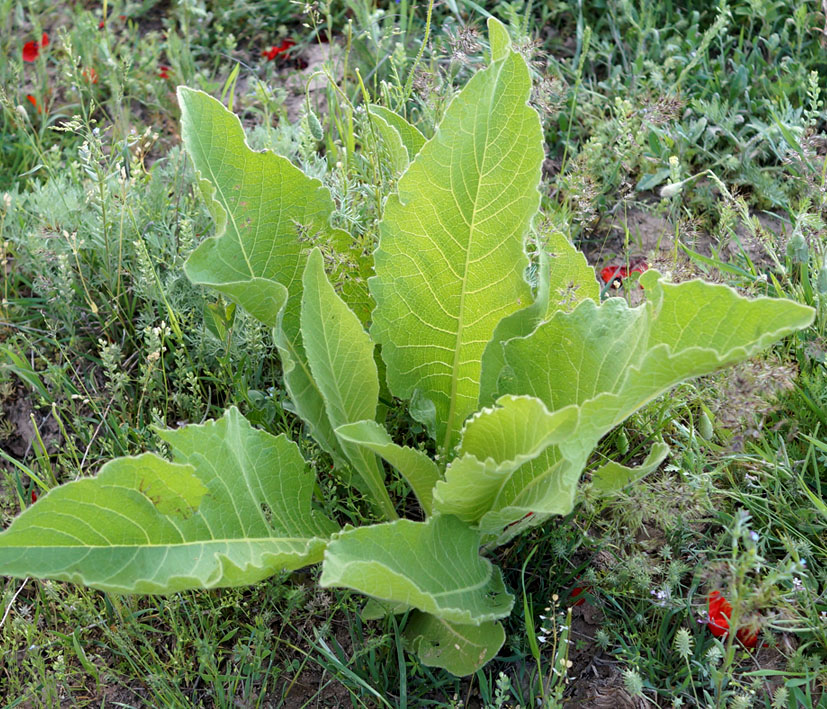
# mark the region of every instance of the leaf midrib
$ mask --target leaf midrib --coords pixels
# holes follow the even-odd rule
[[[178,548],[192,546],[197,546],[243,544],[280,542],[285,543],[308,543],[315,540],[328,541],[323,537],[318,536],[304,537],[277,537],[230,538],[226,539],[213,539],[197,541],[162,543],[93,545],[88,544],[56,545],[31,545],[4,546],[0,547],[0,555],[7,550],[19,549],[29,551],[44,549],[80,549],[85,551],[121,549]]]
[[[460,351],[464,327],[464,314],[470,256],[473,241],[479,198],[480,185],[486,160],[492,112],[492,104],[497,94],[496,90],[505,62],[504,60],[498,68],[496,79],[490,92],[489,105],[486,113],[485,136],[482,159],[479,168],[471,221],[469,225],[469,237],[466,250],[460,297],[459,309],[457,321],[457,331],[451,373],[451,388],[445,436],[442,448],[447,452],[453,435],[454,419],[456,415],[456,405]]]

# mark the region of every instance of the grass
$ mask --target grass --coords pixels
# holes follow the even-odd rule
[[[645,258],[680,279],[697,275],[731,284],[748,294],[791,298],[818,308],[816,322],[761,359],[686,385],[647,407],[602,442],[591,463],[641,461],[653,440],[664,437],[673,453],[661,470],[607,501],[585,490],[574,514],[531,532],[496,552],[518,600],[498,659],[464,681],[424,666],[403,651],[396,620],[362,622],[359,597],[317,589],[315,570],[270,579],[252,588],[146,597],[120,597],[47,581],[5,579],[0,594],[0,694],[5,706],[558,706],[569,701],[585,706],[827,707],[827,376],[827,242],[825,236],[825,67],[821,3],[745,0],[727,2],[451,3],[435,7],[429,43],[421,52],[427,4],[406,0],[382,8],[364,0],[303,5],[284,2],[68,5],[4,2],[0,42],[10,60],[0,66],[0,259],[4,268],[0,308],[0,504],[4,525],[41,489],[97,471],[108,458],[159,447],[150,427],[205,420],[237,403],[254,424],[275,433],[287,431],[319,471],[331,467],[285,404],[272,336],[243,312],[186,280],[181,266],[194,245],[213,228],[180,145],[173,85],[184,82],[233,101],[255,148],[273,148],[328,184],[337,200],[336,219],[372,250],[378,227],[368,208],[393,190],[396,177],[375,150],[355,150],[372,139],[358,110],[363,88],[383,104],[402,108],[428,135],[455,91],[484,60],[483,21],[489,12],[508,22],[514,43],[531,58],[548,146],[543,189],[545,217],[583,247],[597,269]],[[740,621],[759,631],[759,647],[750,653],[701,624],[710,590],[721,589]],[[318,140],[303,90],[287,93],[283,80],[332,37],[329,61],[312,66],[334,77],[324,88],[312,87],[309,106],[325,132]],[[369,507],[334,476],[324,482],[329,515],[358,524]],[[33,64],[20,61],[22,43],[39,39],[45,30],[52,40]],[[399,411],[393,421],[411,441],[423,438],[419,425]],[[290,37],[298,44],[271,62],[260,53]],[[629,282],[611,296],[636,297]]]

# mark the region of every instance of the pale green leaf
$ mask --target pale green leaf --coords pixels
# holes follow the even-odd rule
[[[613,298],[598,306],[591,300],[582,301],[571,313],[559,310],[529,336],[510,340],[504,346],[507,368],[499,380],[499,389],[538,397],[553,412],[574,404],[580,409],[579,424],[574,434],[521,465],[504,481],[491,508],[478,523],[481,533],[496,535],[501,543],[511,535],[505,528],[532,512],[534,524],[549,514],[567,514],[572,508],[577,484],[588,456],[600,437],[650,400],[685,378],[700,375],[746,358],[785,335],[811,323],[813,310],[792,301],[764,298],[749,301],[727,287],[694,281],[677,285],[661,283],[658,273],[650,270],[642,278],[649,300],[639,308],[631,308],[621,299]]]
[[[413,161],[427,140],[424,135],[414,126],[403,117],[391,110],[383,106],[371,104],[370,109],[371,113],[381,118],[398,133],[407,153],[409,161]]]
[[[592,474],[592,489],[603,494],[608,494],[619,491],[624,487],[643,478],[658,468],[669,453],[669,446],[662,442],[654,443],[648,456],[639,466],[633,467],[625,466],[613,461],[602,466]]]
[[[502,390],[537,395],[552,411],[571,404],[581,405],[581,425],[576,436],[564,445],[568,454],[590,449],[601,436],[640,407],[683,379],[704,374],[746,358],[788,334],[812,323],[813,310],[790,300],[766,298],[748,300],[726,286],[694,281],[677,284],[664,283],[656,271],[649,271],[640,278],[649,299],[641,307],[629,308],[623,299],[611,298],[598,307],[592,300],[585,300],[572,313],[558,312],[528,337],[513,339],[504,346],[511,377],[499,380]]]
[[[274,330],[275,342],[281,359],[283,380],[290,397],[291,406],[285,406],[308,424],[311,433],[320,446],[332,456],[337,465],[343,465],[345,458],[326,413],[325,403],[311,372],[302,345],[300,349],[295,346],[296,340],[290,341],[280,324]]]
[[[19,577],[30,576],[70,581],[119,593],[169,593],[191,588],[209,588],[250,584],[284,569],[293,569],[320,561],[327,539],[337,526],[310,508],[314,480],[295,444],[282,435],[276,437],[251,427],[234,407],[220,420],[158,433],[171,445],[175,463],[150,454],[108,462],[97,476],[56,487],[20,515],[0,537],[0,573]]]
[[[373,344],[357,317],[336,293],[325,274],[323,257],[319,249],[314,248],[308,257],[303,278],[303,292],[301,304],[301,332],[308,361],[313,379],[322,395],[328,420],[335,427],[374,417],[378,403],[379,383]],[[384,475],[374,453],[364,447],[340,439],[341,448],[365,484],[373,500],[388,517],[396,517],[393,506],[384,485]]]
[[[313,249],[308,258],[303,277],[303,292],[301,304],[301,331],[311,372],[326,403],[329,419],[334,427],[361,420],[374,418],[378,401],[379,385],[377,369],[373,354],[374,345],[358,319],[336,293],[325,274],[323,257],[319,249]]]
[[[543,155],[539,117],[527,104],[531,80],[523,58],[511,52],[505,58],[478,72],[452,101],[434,137],[424,147],[399,182],[398,193],[388,199],[380,229],[380,243],[375,255],[376,275],[369,284],[377,305],[371,330],[387,364],[388,385],[395,396],[408,399],[417,388],[436,405],[437,441],[445,451],[453,447],[465,419],[478,408],[482,353],[500,320],[531,302],[531,292],[523,276],[527,262],[522,242],[539,202],[538,186]]]
[[[182,113],[181,124],[182,140],[194,164],[204,196],[216,222],[216,234],[199,245],[188,259],[184,270],[194,283],[208,285],[225,293],[261,321],[271,326],[276,326],[279,308],[274,307],[286,288],[290,298],[285,310],[285,332],[293,337],[298,330],[298,316],[305,248],[299,239],[300,227],[311,235],[329,230],[328,220],[335,206],[329,192],[319,181],[308,177],[288,160],[269,151],[255,152],[247,145],[240,120],[218,101],[203,92],[179,86],[178,95]]]
[[[479,521],[478,529],[486,535],[485,542],[494,537],[497,544],[503,544],[516,534],[540,523],[552,515],[566,515],[573,509],[578,483],[587,459],[587,454],[577,458],[567,458],[562,456],[559,445],[551,445],[536,457],[524,463],[512,473],[501,486],[491,508]]]
[[[182,112],[181,127],[183,143],[194,164],[203,195],[216,223],[216,233],[198,246],[186,262],[185,271],[192,282],[213,287],[225,294],[262,322],[277,328],[277,342],[284,366],[285,383],[297,413],[307,422],[319,443],[339,461],[342,457],[329,423],[325,417],[323,403],[309,373],[299,332],[299,315],[306,248],[299,237],[302,233],[317,238],[322,235],[337,243],[344,243],[347,235],[331,228],[328,222],[335,205],[328,191],[318,180],[308,177],[286,158],[268,151],[256,152],[247,145],[240,121],[217,100],[200,91],[179,87],[178,97]]]
[[[453,514],[468,522],[476,522],[496,505],[501,490],[513,473],[528,461],[540,455],[551,445],[559,443],[571,436],[578,423],[578,411],[574,406],[550,413],[540,399],[531,397],[505,396],[498,400],[495,407],[482,410],[470,419],[463,430],[458,456],[446,467],[445,480],[437,483],[434,495],[434,504],[437,511]]]
[[[430,515],[432,511],[433,487],[440,478],[440,472],[435,462],[423,451],[405,446],[401,446],[393,442],[384,427],[374,421],[367,420],[338,427],[335,432],[340,439],[366,448],[377,454],[399,471],[411,487],[426,514]]]
[[[457,676],[468,676],[491,660],[503,645],[505,640],[505,632],[500,622],[491,621],[478,625],[452,623],[432,615],[415,611],[409,618],[403,633],[409,649],[416,653],[426,666],[443,668]]]
[[[515,600],[505,589],[501,571],[479,555],[480,535],[454,516],[440,515],[421,523],[403,519],[392,522],[346,530],[334,537],[326,549],[320,582],[322,586],[340,586],[353,589],[384,601],[406,604],[449,621],[464,624],[478,624],[508,616]]]
[[[514,338],[527,336],[542,322],[547,319],[558,309],[570,310],[584,299],[600,300],[600,290],[593,267],[589,266],[584,255],[573,246],[563,232],[555,231],[545,236],[539,254],[535,300],[532,304],[502,319],[497,326],[483,353],[479,404],[483,406],[491,405],[497,395],[498,380],[505,365],[503,343]]]
[[[499,61],[506,57],[511,47],[511,42],[507,28],[498,20],[493,17],[489,17],[487,23],[492,61]]]

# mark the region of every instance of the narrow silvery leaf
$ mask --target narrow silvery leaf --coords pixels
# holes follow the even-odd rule
[[[95,478],[81,479],[55,488],[22,513],[0,537],[0,573],[19,577],[28,576],[65,580],[119,593],[167,593],[193,588],[209,588],[250,584],[284,569],[293,569],[320,561],[327,538],[337,527],[329,520],[310,509],[314,480],[295,444],[282,435],[276,437],[251,427],[234,407],[220,420],[158,433],[170,444],[175,462],[169,462],[153,454],[117,459],[106,464]]]

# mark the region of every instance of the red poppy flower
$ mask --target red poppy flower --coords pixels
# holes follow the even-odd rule
[[[164,79],[169,79],[170,75],[171,67],[164,65],[159,65],[158,77]]]
[[[713,635],[720,638],[725,638],[729,631],[729,622],[732,612],[732,606],[719,591],[711,591],[708,597],[708,611],[709,615],[708,626]],[[758,641],[758,631],[741,628],[736,632],[736,637],[746,648],[754,648]]]
[[[39,43],[36,41],[29,41],[23,45],[22,56],[23,61],[28,62],[35,62],[39,54]]]
[[[39,55],[40,49],[48,46],[50,42],[48,34],[44,32],[40,42],[34,40],[24,43],[22,50],[22,60],[30,63],[36,61]]]
[[[94,84],[98,84],[98,76],[96,71],[93,67],[89,67],[91,68],[82,70],[81,74],[89,83]]]
[[[585,597],[580,597],[588,590],[587,587],[575,586],[571,591],[569,595],[569,600],[573,601],[572,606],[579,606],[585,603]]]
[[[288,51],[291,47],[295,46],[295,42],[290,39],[286,39],[279,45],[273,46],[268,50],[262,51],[262,56],[266,57],[269,60],[274,60],[278,55]]]
[[[26,94],[26,99],[34,106],[38,113],[42,113],[42,109],[37,100],[36,97],[30,94]]]
[[[648,265],[643,261],[639,261],[628,267],[625,265],[611,265],[602,269],[600,273],[602,281],[607,284],[611,282],[617,287],[621,286],[624,279],[633,273],[642,273],[648,269]]]
[[[105,26],[105,20],[101,20],[99,23],[98,28],[99,30],[104,28]]]

